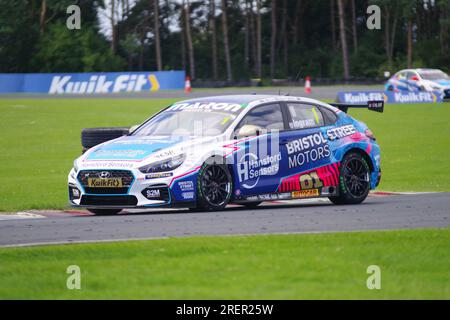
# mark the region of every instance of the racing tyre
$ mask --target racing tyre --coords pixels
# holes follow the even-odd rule
[[[84,149],[88,149],[93,147],[101,143],[120,137],[129,133],[129,127],[103,127],[101,128],[86,128],[82,130],[81,135],[81,143]]]
[[[122,211],[122,209],[87,209],[87,210],[95,215],[114,215]]]
[[[206,211],[222,210],[229,203],[232,193],[232,178],[227,166],[223,164],[211,163],[204,163],[199,172],[197,184],[198,184],[198,189],[197,210]]]
[[[339,195],[335,197],[328,197],[335,204],[358,204],[365,200],[370,190],[370,169],[365,159],[358,153],[350,153],[346,155],[341,163],[339,179]]]

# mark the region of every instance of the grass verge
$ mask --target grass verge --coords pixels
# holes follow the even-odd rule
[[[414,230],[316,234],[221,237],[203,237],[129,242],[0,249],[0,299],[228,299],[450,299],[450,252],[447,247],[450,242],[450,229],[423,229]],[[81,269],[81,290],[67,290],[66,285],[68,265],[78,265]],[[368,265],[378,265],[381,270],[381,290],[369,290],[365,284],[369,276],[366,272]]]

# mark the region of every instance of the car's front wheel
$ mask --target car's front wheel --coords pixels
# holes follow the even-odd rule
[[[198,177],[198,188],[197,209],[207,211],[221,210],[229,203],[232,193],[232,178],[228,168],[225,164],[205,163],[200,169]]]
[[[370,190],[370,167],[360,153],[353,152],[346,155],[341,163],[339,181],[339,195],[334,197],[328,197],[334,204],[358,204],[365,200]]]
[[[121,209],[96,209],[88,208],[87,210],[95,215],[114,215],[122,211]]]

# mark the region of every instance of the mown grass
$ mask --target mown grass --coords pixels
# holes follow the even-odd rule
[[[450,299],[450,249],[450,229],[424,229],[415,230],[295,235],[283,235],[224,237],[204,237],[94,244],[50,246],[23,248],[0,248],[0,299],[217,299]],[[78,265],[81,270],[81,290],[68,290],[66,286],[67,276],[66,270],[69,265]],[[366,285],[368,265],[378,265],[381,271],[381,290],[369,290]]]
[[[49,99],[2,99],[0,103],[0,127],[2,131],[0,142],[0,211],[14,211],[27,209],[64,208],[67,204],[67,193],[66,180],[73,161],[81,153],[80,132],[83,127],[134,125],[141,122],[160,109],[176,100],[170,99]],[[366,122],[374,132],[381,146],[383,175],[380,189],[392,191],[450,191],[450,154],[447,149],[450,144],[450,104],[409,104],[407,105],[387,105],[384,115],[364,110],[351,110],[350,114]]]

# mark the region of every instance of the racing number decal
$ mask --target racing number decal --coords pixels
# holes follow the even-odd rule
[[[310,189],[314,188],[315,189],[322,187],[323,187],[323,183],[320,179],[316,171],[314,171],[307,174],[302,175],[299,177],[300,187],[301,185],[301,190]]]

